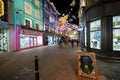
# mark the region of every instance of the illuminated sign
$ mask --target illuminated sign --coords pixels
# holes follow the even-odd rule
[[[0,0],[0,17],[4,15],[4,4],[2,0]]]

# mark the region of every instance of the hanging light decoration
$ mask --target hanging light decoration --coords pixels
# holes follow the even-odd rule
[[[68,22],[67,20],[69,16],[72,11],[74,6],[76,5],[76,1],[74,0],[70,3],[69,8],[70,6],[70,10],[67,14],[65,13],[61,15],[63,16],[59,18],[58,25],[60,27],[64,25]],[[68,11],[68,10],[69,9],[65,10]],[[73,21],[72,19],[71,21]],[[66,15],[65,16],[65,14],[66,14]]]

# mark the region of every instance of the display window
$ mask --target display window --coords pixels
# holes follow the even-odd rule
[[[28,48],[35,47],[43,45],[43,35],[41,34],[44,34],[36,31],[35,31],[24,29],[20,29],[20,49]]]
[[[49,46],[51,44],[53,44],[53,37],[52,36],[48,36],[48,42]]]
[[[38,44],[37,42],[37,44],[38,46],[43,44],[43,38],[42,40],[43,37],[42,36],[38,36],[37,39]]]
[[[90,47],[93,48],[97,49],[101,49],[101,20],[97,20],[90,23]]]
[[[116,51],[120,51],[120,16],[114,16],[113,19],[113,50]]]
[[[29,37],[27,36],[21,36],[20,39],[20,48],[25,48],[30,46],[29,41]]]
[[[0,53],[2,53],[8,51],[8,45],[7,34],[7,30],[5,29],[0,29]]]

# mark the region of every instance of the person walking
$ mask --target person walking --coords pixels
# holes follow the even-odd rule
[[[74,40],[72,38],[71,42],[71,46],[74,47]]]
[[[60,39],[59,42],[59,47],[62,48],[62,39]]]
[[[76,39],[77,47],[79,46],[79,41],[77,40]]]

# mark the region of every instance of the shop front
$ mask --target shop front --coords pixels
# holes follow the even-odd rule
[[[3,21],[0,21],[0,53],[8,52],[8,40],[9,42],[8,38],[9,34],[8,31],[9,33],[8,28],[8,23]]]
[[[16,40],[17,44],[17,50],[19,50],[23,49],[36,47],[44,45],[43,44],[43,33],[38,31],[26,29],[20,27],[16,27],[19,29],[17,29],[18,31],[17,40],[16,38],[17,42]]]
[[[0,29],[0,53],[3,53],[8,51],[8,38],[7,35],[8,37],[7,30],[7,29]]]
[[[87,34],[84,34],[86,42],[85,40],[85,42],[86,50],[91,52],[95,52],[97,54],[104,56],[113,57],[111,58],[116,57],[118,57],[116,58],[120,57],[120,10],[119,10],[120,8],[119,3],[120,5],[120,1],[114,1],[114,2],[110,0],[111,1],[104,0],[103,2],[101,1],[97,1],[99,2],[95,4],[91,4],[91,8],[86,8],[85,12],[86,18],[86,31],[83,31]],[[94,11],[95,11],[97,12],[93,14]],[[113,7],[114,5],[114,9]]]

